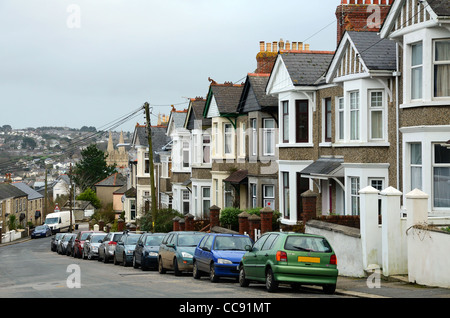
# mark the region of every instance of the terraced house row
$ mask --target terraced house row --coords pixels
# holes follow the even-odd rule
[[[281,223],[287,227],[297,224],[303,219],[303,202],[307,196],[315,198],[315,214],[320,215],[357,215],[361,212],[359,190],[369,185],[380,191],[392,185],[405,195],[416,187],[429,195],[429,216],[449,215],[450,211],[450,8],[448,0],[342,1],[336,8],[337,26],[337,45],[335,51],[316,50],[300,42],[261,42],[255,70],[249,70],[244,83],[217,83],[212,78],[205,97],[192,98],[186,110],[171,110],[168,122],[152,127],[158,207],[171,207],[185,214],[189,213],[198,218],[207,218],[210,206],[241,208],[269,207],[281,213]],[[132,147],[135,151],[130,188],[134,189],[125,209],[131,220],[139,216],[150,196],[147,134],[145,126],[136,126]]]

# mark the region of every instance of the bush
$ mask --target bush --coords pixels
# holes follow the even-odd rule
[[[155,222],[153,224],[153,219],[150,212],[148,212],[143,216],[139,220],[141,230],[144,231],[156,232],[165,233],[172,231],[173,227],[173,223],[172,221],[176,216],[183,217],[181,213],[176,210],[171,209],[167,208],[168,209],[161,209],[157,210]]]
[[[239,229],[239,224],[238,215],[243,211],[238,208],[230,207],[228,207],[223,209],[220,213],[220,217],[219,219],[221,226],[226,227],[227,227],[232,230],[238,231]]]

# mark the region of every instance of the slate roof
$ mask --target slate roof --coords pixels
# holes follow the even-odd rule
[[[187,115],[187,112],[185,111],[173,111],[169,114],[172,118],[172,124],[174,125],[174,129],[180,128],[184,127],[185,120]],[[170,123],[170,118],[169,121]]]
[[[213,94],[217,104],[217,106],[221,115],[233,114],[237,114],[237,109],[243,89],[244,85],[222,84],[211,84],[210,89],[210,93]]]
[[[115,173],[95,184],[95,186],[103,186],[120,187],[126,184],[126,180],[124,176],[119,173]]]
[[[0,183],[0,200],[11,198],[15,198],[20,197],[27,196],[27,193],[26,193],[18,188],[8,183]]]
[[[347,31],[349,36],[350,37],[366,66],[371,70],[396,70],[396,46],[395,42],[388,39],[381,39],[377,32],[363,31]]]
[[[436,16],[446,16],[446,17],[450,16],[450,1],[448,0],[431,0],[427,1],[432,10],[438,15]]]
[[[172,139],[166,135],[166,131],[167,127],[163,126],[151,126],[152,135],[152,139],[153,161],[156,162],[160,162],[160,158],[158,152],[162,150],[162,148]],[[134,141],[136,145],[139,145],[147,147],[148,145],[148,137],[147,130],[146,126],[139,125],[135,127],[136,140]]]
[[[202,126],[205,127],[210,127],[212,124],[212,119],[210,118],[203,117],[203,112],[205,107],[206,101],[205,99],[201,99],[195,98],[197,99],[191,99],[190,108],[190,112],[188,112],[189,118],[186,118],[187,122],[186,128],[191,130],[194,129],[194,123],[197,119],[202,121]]]
[[[245,112],[262,110],[265,108],[278,108],[278,98],[266,94],[266,87],[269,80],[269,74],[250,73],[247,76],[243,92],[240,99],[238,108],[238,112]]]
[[[311,86],[316,85],[322,78],[322,77],[327,70],[330,63],[333,57],[333,52],[326,52],[318,51],[316,52],[307,51],[303,52],[282,52],[280,55],[286,67],[294,86]]]
[[[28,200],[33,200],[43,198],[44,196],[40,193],[33,189],[29,186],[26,184],[22,182],[16,182],[18,183],[13,183],[12,185],[17,188],[24,192],[28,195]]]

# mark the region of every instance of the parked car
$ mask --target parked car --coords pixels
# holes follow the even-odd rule
[[[98,249],[101,243],[107,234],[105,233],[98,233],[94,232],[89,234],[85,241],[84,246],[83,244],[82,257],[84,259],[88,259],[90,260],[98,257]]]
[[[72,237],[76,236],[76,234],[70,233],[65,233],[61,239],[59,241],[57,248],[57,253],[60,254],[65,255],[66,253],[67,247],[69,242]]]
[[[75,239],[74,246],[74,250],[73,257],[80,258],[81,258],[83,249],[83,246],[86,239],[89,234],[94,232],[101,233],[105,233],[100,231],[95,231],[89,230],[91,231],[82,231],[78,232],[77,236]]]
[[[158,265],[158,255],[159,247],[166,233],[144,233],[139,239],[136,245],[133,256],[133,267],[137,268],[141,267],[142,271],[151,268],[157,269]]]
[[[74,249],[74,245],[76,237],[76,235],[73,236],[72,235],[68,242],[66,249],[66,255],[69,256],[73,256]]]
[[[318,285],[322,286],[324,292],[330,294],[334,293],[336,286],[338,273],[336,256],[330,244],[323,236],[288,232],[269,232],[260,237],[253,246],[246,247],[248,251],[243,257],[240,264],[239,284],[243,287],[248,286],[251,281],[265,282],[266,288],[270,292],[276,291],[280,282],[289,283],[294,288],[300,285]]]
[[[103,240],[99,247],[98,257],[98,261],[102,261],[102,259],[104,263],[108,263],[110,259],[110,258],[114,256],[114,252],[118,241],[122,236],[124,232],[109,232]]]
[[[65,233],[58,233],[53,236],[52,235],[51,242],[51,251],[56,252],[59,241],[64,234]]]
[[[205,235],[195,249],[193,260],[193,277],[197,279],[201,277],[205,273],[209,273],[210,282],[217,282],[220,277],[230,277],[239,278],[239,272],[238,267],[243,255],[247,252],[245,246],[253,246],[253,241],[248,235],[211,233]]]
[[[37,226],[31,234],[31,238],[33,239],[41,237],[47,237],[52,235],[52,232],[49,226],[45,224],[43,225]]]
[[[139,237],[143,234],[139,234],[131,232],[125,232],[119,240],[117,244],[114,252],[113,261],[114,265],[118,265],[120,262],[124,266],[131,264],[135,247]]]
[[[202,232],[186,231],[174,231],[168,233],[164,238],[159,248],[158,269],[160,274],[165,274],[167,269],[174,271],[176,276],[180,275],[184,271],[192,272],[193,267],[192,262],[195,249],[202,238],[206,233]]]

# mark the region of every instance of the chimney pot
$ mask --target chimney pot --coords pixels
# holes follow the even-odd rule
[[[279,49],[281,50],[285,49],[284,48],[285,43],[284,43],[283,39],[280,39],[279,45]]]
[[[291,46],[289,42],[289,41],[286,41],[286,49],[288,52],[291,48]]]
[[[298,42],[298,50],[301,51],[303,50],[303,42]]]
[[[263,52],[265,48],[265,42],[264,41],[260,41],[260,52]]]
[[[267,46],[266,50],[267,52],[271,52],[272,51],[271,47],[271,43],[266,43],[266,48]]]
[[[278,51],[277,46],[277,41],[273,41],[272,50],[273,52],[277,52]]]
[[[309,51],[310,49],[310,45],[309,44],[305,44],[305,50]]]
[[[297,42],[292,42],[292,50],[296,51],[297,49]]]

